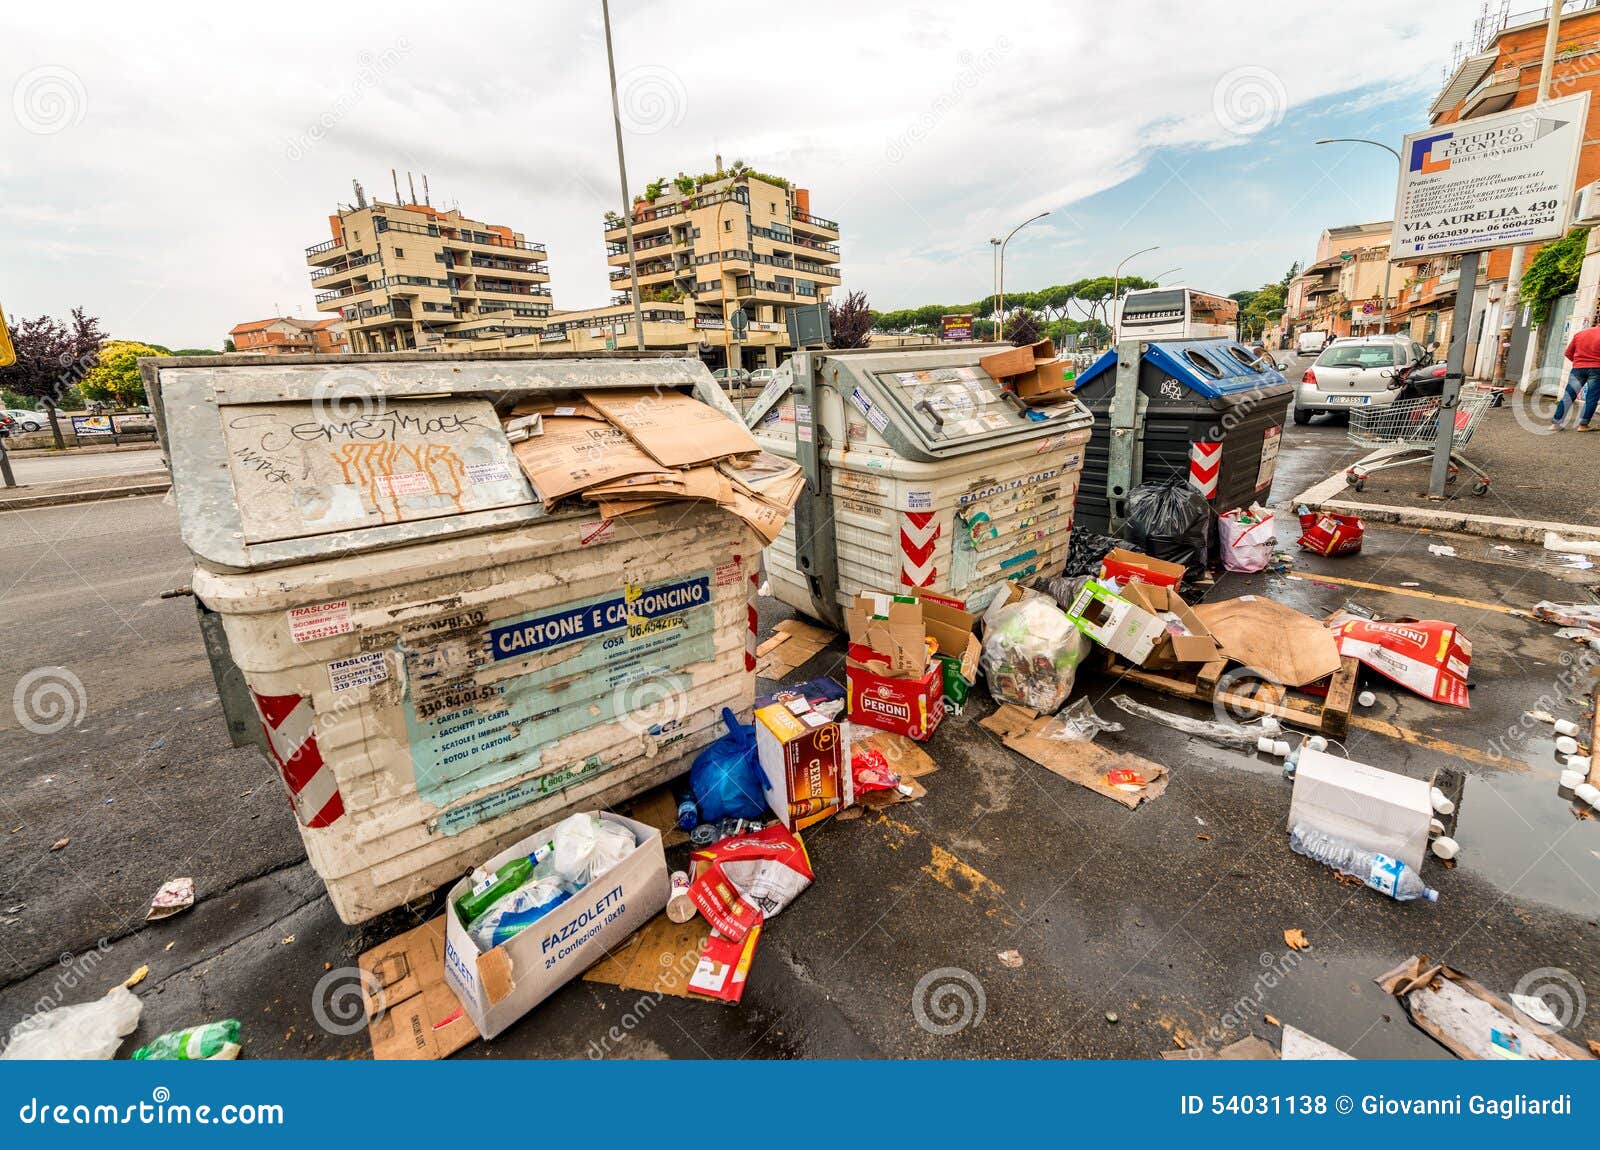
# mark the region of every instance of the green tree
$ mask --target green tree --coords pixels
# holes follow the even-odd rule
[[[56,448],[64,447],[57,414],[60,407],[74,400],[77,384],[94,365],[97,351],[105,337],[97,317],[88,316],[81,307],[72,309],[70,320],[65,323],[48,316],[12,322],[12,341],[17,357],[16,363],[0,371],[0,378],[8,390],[39,402],[48,413]]]
[[[1569,231],[1563,238],[1540,249],[1525,271],[1520,282],[1520,298],[1530,309],[1530,314],[1542,321],[1551,303],[1558,297],[1576,289],[1583,259],[1588,227],[1580,227]]]
[[[108,401],[121,406],[134,406],[145,402],[145,394],[137,363],[137,358],[169,354],[168,349],[135,341],[109,340],[100,347],[96,364],[86,374],[79,385],[83,393],[88,399]]]

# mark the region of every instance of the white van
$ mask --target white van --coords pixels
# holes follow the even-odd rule
[[[1327,345],[1330,341],[1329,333],[1322,331],[1304,331],[1297,338],[1297,352],[1302,355],[1312,355],[1319,354]]]

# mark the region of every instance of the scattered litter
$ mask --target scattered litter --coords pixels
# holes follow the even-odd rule
[[[1459,1057],[1472,1060],[1501,1059],[1569,1060],[1587,1058],[1583,1049],[1530,1016],[1521,1013],[1474,980],[1442,964],[1433,963],[1425,956],[1414,956],[1375,980],[1384,990],[1399,999],[1413,1023]]]
[[[1282,1034],[1280,1059],[1286,1061],[1329,1060],[1353,1060],[1352,1056],[1325,1042],[1291,1025],[1284,1025]]]
[[[775,623],[772,634],[757,647],[757,676],[781,680],[828,646],[836,636],[835,632],[795,619],[787,619]]]
[[[689,894],[690,878],[686,871],[674,871],[670,877],[670,892],[666,910],[667,917],[675,924],[686,923],[697,914],[696,908]]]
[[[1377,700],[1375,693],[1369,690],[1362,690],[1358,696],[1358,700],[1359,705],[1365,708],[1369,708],[1375,705]]]
[[[1119,1019],[1119,1015],[1114,1011],[1107,1011],[1104,1016],[1106,1021],[1107,1022],[1114,1025],[1118,1023]]]
[[[1528,717],[1533,720],[1549,724],[1554,724],[1558,721],[1553,715],[1546,711],[1540,710],[1530,710],[1523,713]],[[1572,732],[1561,732],[1564,733],[1574,733]]]
[[[11,1028],[9,1043],[0,1055],[0,1060],[107,1060],[112,1059],[123,1038],[137,1028],[142,1009],[141,1001],[124,986],[118,986],[102,997],[85,1003],[62,1007],[29,1016]]]
[[[1555,556],[1561,564],[1569,569],[1582,570],[1592,569],[1597,565],[1589,559],[1581,555],[1567,554]]]
[[[1302,687],[1340,671],[1341,657],[1333,634],[1320,621],[1273,600],[1251,594],[1231,600],[1199,604],[1193,611],[1215,639],[1223,656],[1258,672],[1261,678],[1288,687]]]
[[[240,1036],[241,1024],[238,1020],[226,1019],[162,1035],[132,1054],[132,1060],[232,1060],[237,1058],[241,1050]]]
[[[1534,618],[1560,626],[1587,626],[1600,628],[1600,605],[1584,603],[1555,603],[1547,600],[1536,603],[1531,612]]]
[[[1184,733],[1221,745],[1248,752],[1257,748],[1259,737],[1256,726],[1197,719],[1140,703],[1125,695],[1118,695],[1110,699],[1113,705],[1132,715],[1148,719]]]
[[[143,981],[149,975],[149,965],[141,965],[120,985],[130,989]]]
[[[845,724],[848,730],[844,740],[850,749],[857,805],[844,812],[844,817],[857,818],[864,810],[879,810],[889,806],[922,798],[927,793],[921,778],[938,770],[938,764],[914,741],[903,735]],[[884,786],[891,777],[896,781]]]
[[[1360,551],[1365,531],[1364,523],[1357,515],[1315,514],[1303,506],[1298,514],[1302,532],[1296,543],[1301,549],[1329,557],[1352,554]]]
[[[1196,835],[1196,839],[1199,841],[1211,841],[1211,837],[1209,834],[1201,833]]]
[[[292,935],[285,936],[281,941],[282,945],[289,945],[294,943],[296,935]]]
[[[164,949],[166,951],[172,950],[175,945],[176,940],[172,940],[174,941],[169,941]]]
[[[1431,851],[1436,857],[1447,861],[1455,859],[1459,853],[1460,848],[1456,840],[1447,836],[1440,835],[1431,842]]]
[[[1514,555],[1519,554],[1518,549],[1506,544],[1497,544],[1492,546],[1492,550],[1510,555]]]
[[[183,877],[170,880],[163,885],[152,898],[146,921],[158,921],[172,916],[192,907],[196,898],[195,881],[192,877]]]
[[[1302,928],[1284,929],[1283,936],[1286,945],[1291,949],[1297,951],[1308,949],[1311,945],[1306,938]]]
[[[1435,544],[1429,544],[1427,550],[1434,555],[1444,557],[1455,557],[1457,553],[1454,547],[1449,545]]]
[[[1420,586],[1420,583],[1416,581],[1403,581],[1398,586],[1410,588]]]
[[[63,837],[52,844],[49,850],[55,852],[62,850],[69,844],[71,838]]]
[[[994,701],[1051,713],[1060,707],[1072,691],[1078,666],[1091,650],[1090,640],[1050,596],[1014,585],[1008,597],[998,597],[983,615],[984,637],[981,647],[981,665]]]
[[[1267,567],[1274,557],[1276,528],[1273,513],[1257,505],[1252,505],[1248,510],[1236,509],[1220,514],[1218,520],[1222,556],[1225,569],[1236,573],[1247,573],[1259,571]]]
[[[1592,808],[1600,808],[1600,786],[1586,782],[1574,788],[1574,795]]]
[[[1508,996],[1513,1006],[1522,1013],[1540,1024],[1558,1029],[1562,1028],[1561,1021],[1544,1000],[1535,996],[1513,993]]]
[[[1552,531],[1546,533],[1544,540],[1544,548],[1549,551],[1583,555],[1600,555],[1600,540],[1589,540],[1567,539],[1556,532]]]
[[[1027,708],[1005,704],[989,716],[979,721],[979,725],[1000,736],[1004,745],[1059,776],[1131,808],[1161,795],[1168,781],[1166,767],[1136,755],[1111,751],[1088,741],[1066,741],[1041,736],[1038,732],[1052,721]],[[1127,771],[1130,775],[1118,775],[1118,783],[1110,780],[1114,772]]]
[[[1069,741],[1093,740],[1102,732],[1118,733],[1124,730],[1123,724],[1103,719],[1096,713],[1087,697],[1080,697],[1039,729],[1037,733],[1044,737]]]
[[[1018,968],[1022,966],[1024,961],[1018,950],[1011,949],[997,953],[997,957],[1002,964],[1009,968]]]
[[[1270,1014],[1263,1015],[1265,1021],[1270,1025],[1281,1028],[1284,1025],[1276,1018]]]
[[[1430,620],[1413,620],[1386,622],[1356,620],[1343,623],[1337,630],[1337,651],[1342,656],[1353,657],[1387,678],[1428,699],[1466,709],[1470,706],[1467,685],[1472,646],[1453,623]]]
[[[1561,735],[1555,741],[1555,748],[1558,753],[1569,756],[1577,754],[1578,746],[1577,741],[1569,736]]]

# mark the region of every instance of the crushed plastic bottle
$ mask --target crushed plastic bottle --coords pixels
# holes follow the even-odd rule
[[[1399,901],[1407,901],[1423,898],[1437,902],[1438,893],[1427,887],[1416,873],[1401,861],[1381,853],[1358,847],[1297,823],[1291,832],[1290,845],[1294,851],[1343,872],[1355,875],[1371,888]]]
[[[241,1050],[241,1022],[233,1019],[225,1019],[162,1035],[133,1053],[132,1060],[231,1060],[237,1058]]]

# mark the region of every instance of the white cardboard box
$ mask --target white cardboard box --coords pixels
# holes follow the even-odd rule
[[[1427,851],[1429,823],[1432,815],[1428,783],[1308,747],[1301,750],[1296,771],[1287,829],[1302,823],[1348,843],[1387,854],[1419,872]]]
[[[471,878],[464,878],[449,891],[446,913],[447,933],[443,976],[484,1039],[493,1038],[663,910],[668,899],[670,884],[660,832],[645,824],[605,811],[596,811],[599,818],[625,826],[635,834],[638,845],[624,860],[517,936],[480,955],[453,906],[471,887]],[[490,871],[550,840],[553,827],[546,827],[486,861],[484,867]]]

